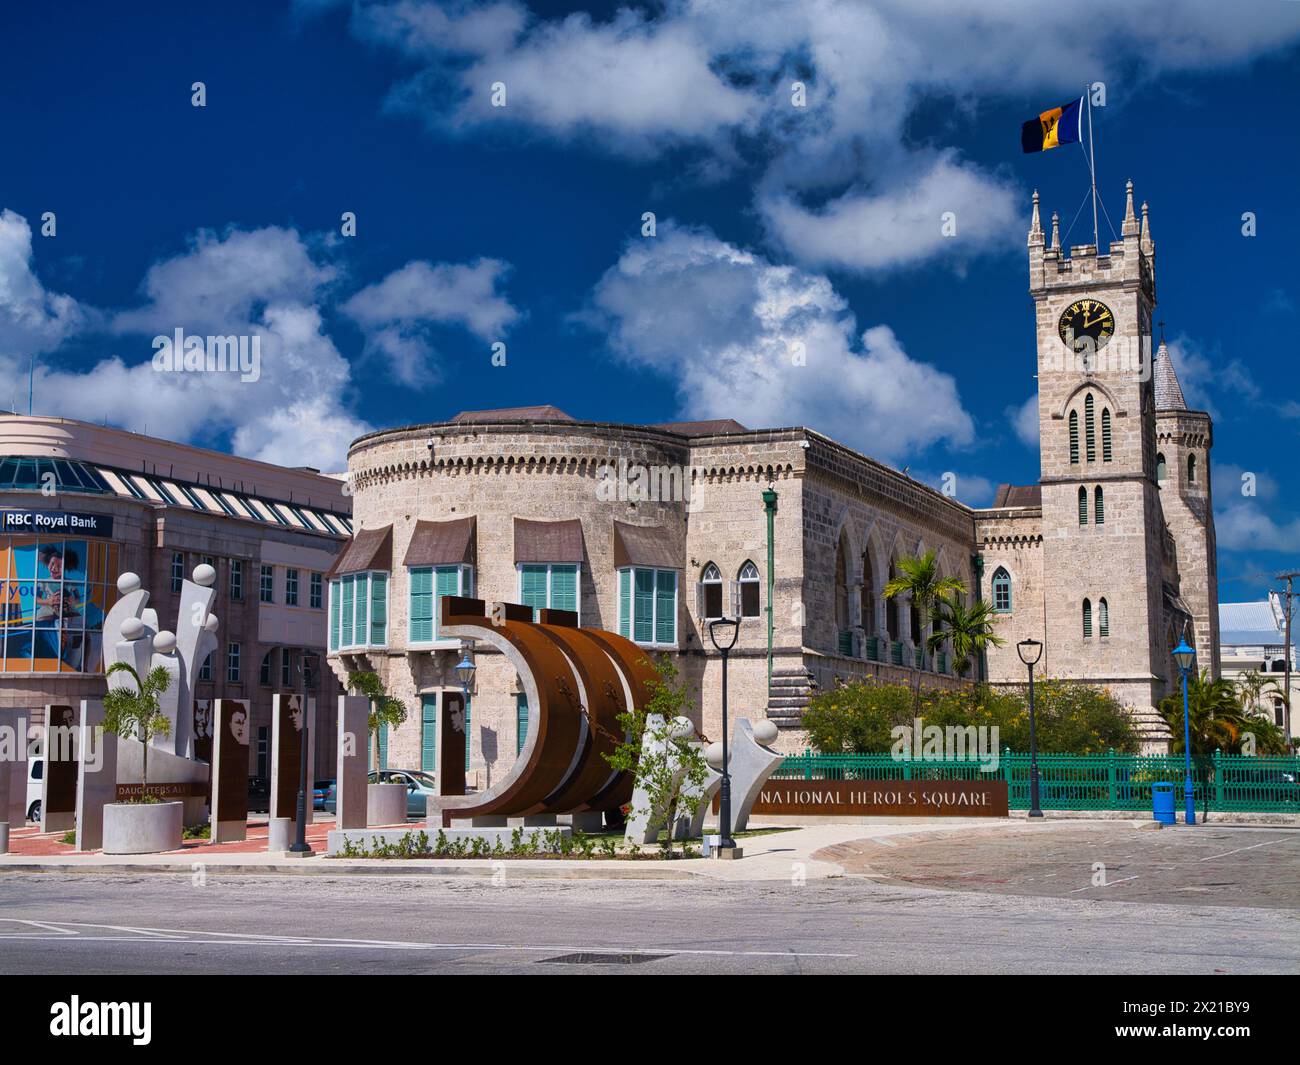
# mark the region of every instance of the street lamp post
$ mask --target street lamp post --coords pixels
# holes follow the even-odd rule
[[[454,668],[457,677],[461,684],[463,697],[462,708],[462,713],[465,726],[466,744],[466,775],[468,777],[470,740],[469,705],[469,689],[473,682],[476,672],[476,666],[470,655],[470,644],[466,643],[462,645],[462,658]]]
[[[1037,763],[1034,673],[1034,668],[1040,659],[1043,645],[1040,641],[1030,638],[1017,643],[1017,651],[1022,661],[1028,668],[1029,687],[1030,755],[1030,805],[1029,817],[1041,818],[1043,814],[1040,805],[1039,777]]]
[[[302,651],[299,656],[299,671],[302,679],[301,712],[302,727],[300,733],[299,785],[296,804],[295,840],[289,849],[292,854],[311,854],[311,849],[305,838],[305,826],[307,794],[309,725],[308,712],[310,683],[309,660],[313,660],[316,656],[310,652]],[[288,654],[288,647],[281,653]]]
[[[720,652],[722,660],[722,760],[719,813],[719,849],[732,852],[737,848],[731,832],[730,778],[728,757],[728,657],[737,640],[740,623],[739,616],[730,618],[724,617],[709,621],[709,636],[715,648]]]
[[[1190,733],[1188,691],[1188,675],[1195,658],[1195,650],[1188,646],[1184,637],[1172,652],[1181,672],[1184,715],[1185,781],[1185,824],[1195,825],[1195,814],[1194,791],[1190,755]]]

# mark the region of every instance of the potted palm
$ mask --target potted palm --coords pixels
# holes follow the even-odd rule
[[[407,785],[403,783],[384,783],[381,778],[379,733],[382,728],[398,728],[407,718],[407,709],[405,704],[387,694],[379,677],[373,672],[353,672],[348,675],[348,689],[366,697],[369,701],[368,730],[370,740],[371,768],[374,779],[367,787],[367,826],[405,824],[407,817]]]
[[[125,687],[111,687],[104,697],[104,728],[125,740],[137,740],[142,746],[141,794],[106,805],[104,810],[103,851],[110,854],[153,853],[178,849],[182,842],[184,803],[180,801],[164,801],[149,793],[147,778],[148,753],[152,737],[170,735],[170,720],[160,711],[159,698],[170,686],[172,677],[164,667],[154,667],[143,679],[131,665],[119,661],[109,667],[107,674],[126,673],[134,683],[135,690]]]

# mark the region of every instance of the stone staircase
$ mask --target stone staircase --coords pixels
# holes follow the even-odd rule
[[[804,668],[789,669],[774,669],[770,682],[767,716],[782,729],[792,729],[801,727],[802,714],[816,690],[816,685],[811,672]]]

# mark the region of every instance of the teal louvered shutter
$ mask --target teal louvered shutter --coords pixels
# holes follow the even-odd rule
[[[619,592],[618,631],[620,635],[630,639],[632,632],[631,622],[632,612],[632,569],[621,569],[618,574]]]
[[[551,567],[551,575],[550,605],[553,609],[577,612],[577,566],[569,565],[556,565]]]
[[[460,567],[456,566],[439,567],[434,571],[435,577],[433,611],[433,629],[435,638],[438,638],[438,624],[441,611],[440,599],[444,596],[455,596],[460,594]]]
[[[1082,613],[1083,635],[1086,639],[1092,637],[1092,606],[1090,600],[1086,599],[1083,602]]]
[[[329,625],[329,650],[337,650],[339,644],[340,596],[339,581],[331,581],[329,585],[330,614]]]
[[[388,575],[384,573],[373,573],[370,579],[370,633],[369,644],[382,647],[387,645],[387,591]]]
[[[354,586],[353,577],[343,577],[340,583],[342,595],[341,607],[342,611],[341,637],[340,644],[343,648],[353,646],[353,628],[354,606],[353,602]]]
[[[520,579],[520,603],[534,608],[534,619],[537,615],[536,611],[547,607],[547,566],[543,564],[526,564],[521,566]]]
[[[471,727],[471,700],[467,695],[465,698],[465,715],[464,719],[465,727],[465,767],[467,771],[470,767],[471,753],[471,740],[472,736]]]
[[[656,575],[656,608],[655,643],[672,644],[676,643],[676,607],[677,573],[672,570],[657,570]]]
[[[388,761],[388,728],[387,724],[381,724],[378,730],[379,760],[379,767],[381,771],[387,769]],[[373,747],[374,735],[372,732],[368,745],[368,751],[367,766],[373,764]]]
[[[409,594],[410,600],[408,634],[410,643],[427,643],[433,640],[433,572],[430,567],[414,568],[409,571]]]
[[[655,571],[648,569],[634,569],[633,609],[633,639],[641,644],[653,642],[654,633],[653,616],[655,589]]]
[[[356,645],[363,645],[367,639],[368,574],[358,574],[355,578],[355,587],[354,604],[355,608],[354,623],[354,637]]]
[[[1105,522],[1104,501],[1104,497],[1103,488],[1099,486],[1095,489],[1094,496],[1094,524],[1101,524]]]
[[[436,694],[421,695],[421,769],[426,772],[436,772],[436,747],[438,699]]]
[[[527,736],[529,716],[527,697],[526,693],[521,692],[516,694],[517,728],[517,754],[522,751]]]

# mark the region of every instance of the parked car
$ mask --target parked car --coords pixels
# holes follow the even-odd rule
[[[334,785],[334,780],[329,779],[315,781],[313,791],[313,809],[320,810],[326,810],[325,801],[327,796]]]
[[[270,808],[271,784],[269,777],[252,776],[248,778],[248,798],[247,807],[249,812],[269,812]]]
[[[41,817],[43,769],[43,758],[30,758],[28,762],[28,776],[26,792],[27,814],[27,819],[34,822],[39,822]]]
[[[383,770],[377,774],[373,771],[368,774],[368,783],[405,783],[408,788],[408,816],[419,817],[425,816],[427,811],[427,799],[435,794],[435,783],[433,775],[422,771],[392,770]],[[337,813],[337,781],[330,780],[321,808],[330,813]]]

